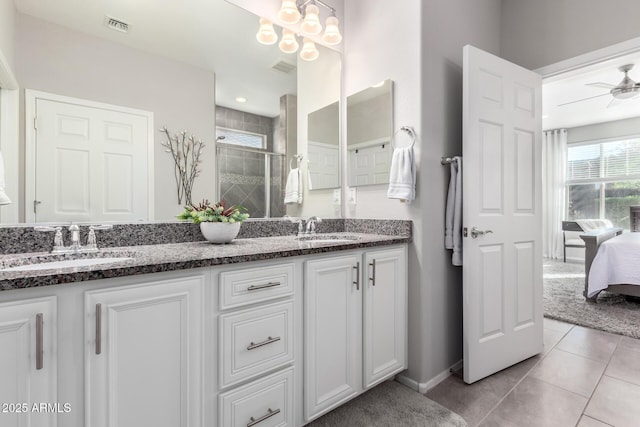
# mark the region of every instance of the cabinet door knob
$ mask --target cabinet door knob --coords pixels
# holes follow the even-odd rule
[[[102,306],[99,302],[96,306],[96,318],[95,327],[96,325],[95,336],[96,340],[95,345],[95,354],[100,356],[102,344],[101,342],[102,320]]]
[[[358,262],[357,261],[356,266],[352,267],[356,270],[356,281],[355,281],[352,283],[356,285],[356,290],[359,290],[360,282],[360,262]]]
[[[43,314],[39,312],[36,316],[36,369],[40,371],[43,367],[43,359],[44,355],[43,354],[44,351],[43,346],[44,335],[43,326]]]

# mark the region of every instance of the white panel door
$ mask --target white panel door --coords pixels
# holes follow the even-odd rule
[[[364,291],[363,328],[364,388],[370,388],[392,375],[401,371],[406,368],[407,326],[407,282],[406,276],[407,264],[406,255],[404,249],[388,249],[390,250],[371,251],[366,253],[363,285]]]
[[[542,309],[541,206],[541,76],[469,45],[464,47],[463,132],[463,236],[464,374],[464,382],[471,383],[541,352],[543,348]]]
[[[39,222],[68,221],[136,221],[149,219],[148,208],[148,116],[84,105],[36,98],[35,165],[35,197],[34,206],[35,220]]]
[[[388,140],[384,142],[372,145],[368,143],[358,144],[356,147],[350,146],[348,152],[349,171],[348,182],[348,186],[353,186],[383,184],[388,183],[392,154],[393,150]]]
[[[0,406],[0,426],[25,427],[53,427],[57,425],[57,413],[74,409],[63,405],[57,406],[57,375],[56,334],[57,318],[55,297],[27,300],[0,304]],[[40,407],[40,403],[52,405]]]
[[[85,361],[86,365],[85,390],[85,427],[136,427],[143,426],[166,427],[200,427],[202,423],[202,298],[203,276],[151,283],[147,285],[87,292],[85,296]]]
[[[344,256],[306,262],[304,308],[305,326],[305,379],[304,384],[305,420],[309,421],[339,405],[360,392],[362,380],[361,370],[362,350],[362,287],[358,271],[360,267],[360,257],[353,255]]]
[[[311,190],[333,188],[337,188],[340,186],[339,181],[339,153],[338,146],[310,141],[309,140],[307,149],[308,153],[308,162],[309,184],[308,188]]]

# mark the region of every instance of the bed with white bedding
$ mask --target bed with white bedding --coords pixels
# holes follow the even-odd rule
[[[621,228],[609,228],[604,230],[599,230],[581,235],[586,244],[585,267],[585,290],[584,294],[587,299],[594,301],[599,293],[604,290],[622,294],[640,296],[640,233],[623,233]]]

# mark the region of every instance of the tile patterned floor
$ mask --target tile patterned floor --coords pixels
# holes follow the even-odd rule
[[[456,412],[465,418],[471,427],[596,427],[600,426],[631,427],[640,427],[640,340],[603,332],[544,318],[544,353],[491,376],[472,385],[466,385],[459,377],[451,376],[427,393],[427,397]]]

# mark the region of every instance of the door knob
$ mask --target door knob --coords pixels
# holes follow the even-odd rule
[[[494,232],[491,230],[481,230],[474,226],[473,228],[472,226],[471,234],[472,238],[476,238],[479,236],[484,236],[485,234],[489,234]]]

